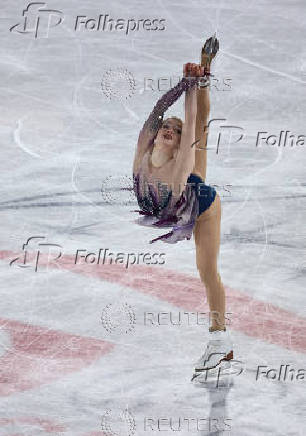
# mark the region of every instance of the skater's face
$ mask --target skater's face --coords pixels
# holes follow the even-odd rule
[[[181,138],[182,128],[182,123],[179,119],[172,118],[163,121],[162,127],[160,128],[156,137],[156,143],[160,143],[164,145],[173,149],[179,147]]]

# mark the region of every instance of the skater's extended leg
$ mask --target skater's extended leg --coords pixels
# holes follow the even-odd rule
[[[196,143],[195,162],[193,173],[197,174],[205,181],[206,176],[207,156],[208,120],[210,108],[209,87],[201,88],[197,90],[197,110],[195,134]],[[210,66],[219,49],[219,41],[213,36],[206,41],[201,53],[201,65],[204,69],[206,73],[210,73]]]
[[[221,202],[217,193],[215,200],[212,204],[209,209],[202,213],[197,219],[194,230],[194,235],[196,247],[196,259],[197,267],[199,271],[201,280],[205,286],[211,317],[211,330],[224,330],[225,326],[225,297],[224,288],[219,274],[217,265],[220,243]]]
[[[195,153],[195,163],[194,168],[192,172],[199,175],[205,182],[206,174],[207,156],[206,145],[207,147],[208,127],[208,119],[210,107],[209,92],[209,88],[208,87],[197,90],[197,110],[196,123],[195,136],[196,140],[200,140],[195,145],[196,148]]]

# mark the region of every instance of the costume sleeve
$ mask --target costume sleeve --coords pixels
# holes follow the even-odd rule
[[[133,173],[137,174],[142,157],[146,152],[146,151],[153,147],[153,140],[162,124],[165,111],[181,96],[183,92],[191,88],[197,84],[199,78],[193,77],[184,78],[179,81],[179,83],[168,91],[159,99],[142,128],[139,134],[135,155],[133,169]]]
[[[184,91],[186,91],[192,87],[198,82],[198,78],[191,77],[187,78],[184,77],[176,86],[172,88],[163,95],[157,102],[145,123],[144,122],[143,130],[149,130],[153,137],[157,132],[162,124],[164,114],[169,107],[181,96]]]

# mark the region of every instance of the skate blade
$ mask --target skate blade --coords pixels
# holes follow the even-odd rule
[[[207,55],[216,55],[219,49],[219,42],[217,38],[216,37],[216,32],[214,35],[207,40],[202,48],[202,52],[206,54]]]

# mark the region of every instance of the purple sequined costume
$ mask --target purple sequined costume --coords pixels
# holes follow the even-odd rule
[[[198,216],[209,207],[215,198],[216,192],[212,187],[205,185],[204,181],[198,176],[194,174],[190,174],[185,187],[179,199],[173,197],[172,192],[164,189],[163,192],[158,186],[148,183],[140,169],[136,174],[133,174],[133,187],[140,209],[138,213],[142,216],[137,220],[137,224],[159,228],[172,227],[171,231],[150,241],[152,243],[161,240],[168,243],[174,243],[185,239],[190,240],[195,222]],[[144,125],[143,129],[150,129],[152,138],[149,145],[153,148],[153,142],[154,138],[162,124],[163,116],[164,112],[181,96],[183,92],[196,85],[198,78],[192,78],[189,79],[183,78],[177,85],[164,94],[154,107],[148,119]]]

